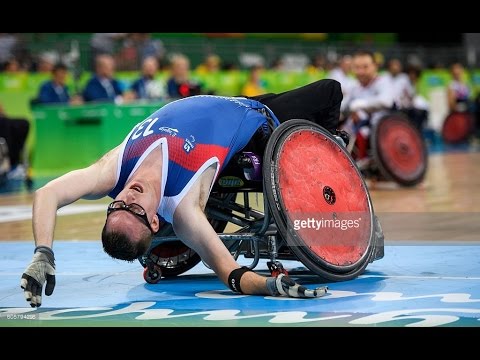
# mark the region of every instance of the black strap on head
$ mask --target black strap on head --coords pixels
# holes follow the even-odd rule
[[[235,292],[237,292],[243,294],[243,292],[240,286],[240,281],[245,272],[252,271],[252,270],[245,266],[242,267],[234,270],[230,273],[230,274],[228,278],[228,284],[231,290]]]

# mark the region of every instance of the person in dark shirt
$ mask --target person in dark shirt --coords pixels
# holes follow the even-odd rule
[[[47,81],[42,84],[40,88],[39,94],[37,99],[37,103],[43,104],[54,103],[69,103],[70,97],[67,86],[66,87],[67,67],[63,64],[59,63],[54,66],[52,70],[52,80]]]
[[[88,82],[83,92],[83,98],[85,102],[100,101],[122,103],[123,101],[123,90],[122,90],[119,82],[115,79],[113,77],[115,69],[115,63],[113,57],[109,55],[99,55],[96,59],[96,73]]]
[[[197,95],[201,94],[201,86],[197,83],[190,79],[190,63],[187,57],[180,55],[175,55],[171,61],[171,76],[167,83],[167,92],[169,97],[174,99]]]
[[[142,66],[142,76],[133,83],[130,89],[133,94],[135,99],[153,100],[162,98],[166,96],[165,89],[165,84],[160,81],[155,79],[155,76],[158,70],[158,60],[154,57],[148,57],[143,60]]]

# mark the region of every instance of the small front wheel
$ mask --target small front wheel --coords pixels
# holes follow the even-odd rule
[[[155,264],[151,270],[148,266],[144,268],[143,275],[144,278],[146,282],[150,284],[154,284],[158,283],[161,279],[162,277],[162,273],[160,267],[156,265]]]

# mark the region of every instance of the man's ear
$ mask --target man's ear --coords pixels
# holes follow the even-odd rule
[[[155,214],[151,222],[151,226],[155,233],[160,229],[161,222],[159,218],[158,214]]]

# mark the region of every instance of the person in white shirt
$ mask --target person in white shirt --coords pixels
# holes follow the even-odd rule
[[[350,90],[358,84],[358,81],[354,77],[350,76],[352,68],[352,55],[345,55],[341,57],[341,58],[338,64],[329,74],[327,78],[333,79],[339,82],[341,85],[343,96],[345,97],[349,94]]]
[[[368,141],[370,134],[370,127],[376,123],[383,116],[393,109],[394,101],[394,91],[388,78],[378,75],[378,68],[373,53],[366,51],[357,51],[353,57],[353,71],[359,84],[352,88],[347,97],[344,98],[341,107],[341,111],[347,116],[342,129],[348,133],[356,141],[351,141],[351,144],[355,143],[358,149],[357,158],[358,163],[362,163],[362,160],[367,158],[367,153]]]
[[[403,68],[401,63],[398,59],[392,58],[394,59],[389,60],[387,67],[389,71],[383,76],[390,81],[393,89],[395,108],[399,110],[410,109],[413,105],[413,99],[415,95],[415,90],[407,74],[402,72]]]

